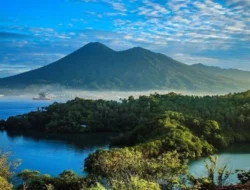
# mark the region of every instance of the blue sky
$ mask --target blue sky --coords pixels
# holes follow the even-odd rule
[[[0,77],[8,76],[40,67],[50,63],[68,54],[89,42],[97,41],[105,44],[115,50],[122,50],[136,46],[140,46],[154,51],[163,53],[186,64],[202,63],[207,65],[218,66],[225,68],[236,68],[244,70],[250,70],[250,0],[40,0],[36,1],[32,0],[8,0],[1,2],[0,11]]]

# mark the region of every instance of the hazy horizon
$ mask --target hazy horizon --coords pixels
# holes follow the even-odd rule
[[[132,96],[135,98],[139,98],[139,96],[148,96],[152,94],[158,94],[162,95],[172,93],[191,96],[200,96],[200,97],[204,96],[225,95],[231,93],[238,93],[236,92],[230,91],[211,92],[186,90],[170,89],[163,90],[163,89],[136,90],[92,90],[75,89],[64,87],[60,85],[43,85],[36,88],[16,89],[0,89],[0,95],[6,95],[4,96],[0,96],[1,100],[8,100],[12,101],[14,99],[28,99],[32,100],[32,98],[36,96],[41,92],[45,92],[46,96],[50,97],[52,102],[56,101],[65,100],[65,101],[77,98],[89,99],[96,100],[98,99],[119,101],[121,99],[126,99],[130,97],[128,96]]]

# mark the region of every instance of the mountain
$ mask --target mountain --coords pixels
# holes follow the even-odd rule
[[[123,51],[115,51],[100,43],[96,42],[87,44],[78,50],[59,60],[46,66],[34,70],[10,77],[0,79],[0,88],[24,88],[30,86],[59,84],[70,88],[102,90],[144,90],[157,89],[193,90],[211,92],[243,91],[249,88],[250,72],[246,72],[246,81],[238,80],[238,75],[236,71],[228,72],[224,74],[219,74],[222,70],[215,73],[209,69],[197,66],[188,66],[162,54],[153,52],[139,47],[137,47]]]
[[[200,63],[198,64],[191,65],[191,67],[192,67],[198,70],[198,71],[205,72],[218,76],[220,76],[232,79],[245,85],[250,86],[250,72],[248,71],[244,71],[236,69],[223,69],[219,67],[211,66],[207,66]]]

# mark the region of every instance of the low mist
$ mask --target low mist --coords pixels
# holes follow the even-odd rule
[[[229,93],[230,92],[223,92],[213,93],[209,92],[189,91],[183,91],[171,89],[167,90],[159,90],[155,89],[144,91],[129,91],[107,90],[88,90],[70,89],[57,85],[53,86],[49,85],[48,86],[36,87],[32,87],[21,89],[0,89],[0,98],[8,99],[9,98],[18,98],[31,99],[36,96],[40,93],[42,92],[44,93],[53,100],[57,100],[56,101],[61,99],[65,100],[69,100],[73,99],[77,97],[87,99],[94,99],[114,100],[118,101],[121,99],[128,98],[129,96],[133,96],[136,98],[143,95],[148,95],[157,93],[158,94],[167,94],[171,92],[173,92],[184,95],[193,95],[197,96],[212,95],[221,95]]]

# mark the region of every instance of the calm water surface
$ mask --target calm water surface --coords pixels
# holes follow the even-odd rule
[[[250,170],[250,144],[246,144],[242,143],[240,144],[236,144],[220,152],[218,155],[219,156],[218,167],[222,166],[226,164],[227,164],[228,171],[229,170],[233,172],[238,169]],[[203,162],[207,162],[209,160],[206,158],[203,158],[190,162],[189,167],[190,173],[194,175],[199,177],[206,176],[206,170]],[[233,175],[228,179],[227,183],[236,183],[238,182],[237,177],[237,175]]]
[[[10,98],[4,97],[0,97],[0,119],[7,119],[8,117],[13,116],[20,114],[26,113],[31,111],[35,111],[39,107],[47,106],[53,103],[53,101],[34,101],[30,99],[24,98],[20,98],[8,97]],[[62,99],[61,101],[63,101]]]
[[[43,174],[47,173],[54,176],[57,175],[66,169],[71,169],[80,174],[82,174],[83,164],[84,159],[91,153],[101,148],[108,149],[109,139],[112,134],[81,134],[65,135],[51,134],[37,133],[37,132],[21,134],[13,133],[8,133],[5,131],[0,131],[0,148],[12,152],[11,159],[22,159],[22,164],[18,169],[19,171],[23,169],[39,170]],[[51,101],[33,101],[28,99],[0,98],[0,119],[6,119],[10,116],[21,114],[36,110],[40,107],[46,106],[54,102]]]

